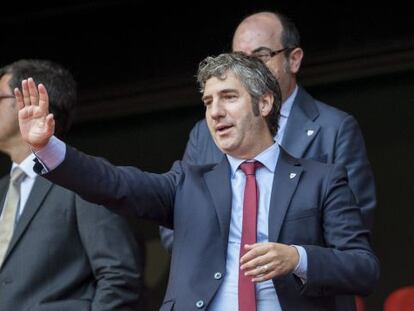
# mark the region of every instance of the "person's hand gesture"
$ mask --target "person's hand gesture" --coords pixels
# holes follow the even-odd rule
[[[33,79],[29,78],[28,80],[22,80],[22,92],[17,87],[14,91],[19,111],[18,115],[20,130],[23,138],[31,147],[33,151],[37,151],[46,145],[54,132],[55,122],[53,116],[49,111],[49,100],[47,91],[43,84],[39,84],[37,87]]]
[[[293,272],[299,261],[299,254],[295,247],[279,243],[265,242],[248,245],[245,245],[246,252],[240,260],[241,273],[245,273],[246,276],[251,276],[253,282],[261,282],[280,277],[292,272]]]

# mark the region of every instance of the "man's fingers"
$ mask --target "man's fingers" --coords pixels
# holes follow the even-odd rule
[[[246,243],[245,248],[247,250],[248,250],[240,259],[240,264],[243,264],[259,256],[263,255],[267,253],[268,249],[265,244],[255,243],[257,244],[247,245]]]
[[[275,275],[273,271],[271,269],[269,272],[265,274],[261,274],[252,278],[252,282],[261,282],[269,280],[275,277]]]
[[[255,243],[253,244],[245,244],[244,247],[246,250],[250,250],[262,244],[258,243]]]
[[[46,127],[48,132],[54,132],[55,122],[53,114],[51,114],[51,113],[47,115],[46,120]]]
[[[33,105],[37,106],[39,103],[39,96],[36,85],[33,79],[29,77],[28,82],[29,96],[31,105]]]
[[[242,270],[245,270],[245,275],[253,276],[257,276],[268,272],[270,266],[270,262],[269,264],[260,264],[258,263],[253,266]]]
[[[16,98],[16,101],[18,109],[21,110],[25,105],[24,106],[23,96],[19,89],[17,88],[14,89],[14,94]]]
[[[256,268],[266,264],[269,260],[264,256],[259,256],[261,257],[256,257],[242,264],[240,267],[241,270],[246,270],[244,271],[252,270],[256,269]]]
[[[49,100],[47,91],[44,85],[43,84],[39,84],[38,86],[39,100],[39,106],[42,112],[48,113]]]
[[[29,91],[28,82],[27,80],[23,80],[22,83],[22,92],[24,105],[27,107],[30,106],[30,96]]]

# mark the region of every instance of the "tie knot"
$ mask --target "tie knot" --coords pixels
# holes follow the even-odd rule
[[[12,170],[11,175],[11,182],[16,185],[20,184],[26,176],[26,175],[23,170],[22,170],[18,167],[16,167]]]
[[[240,168],[245,174],[246,175],[255,175],[256,170],[264,165],[260,162],[258,161],[253,161],[251,162],[244,162],[240,164]]]

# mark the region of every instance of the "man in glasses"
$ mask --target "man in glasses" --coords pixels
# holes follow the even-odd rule
[[[234,34],[232,45],[233,51],[241,51],[249,55],[255,56],[262,60],[278,80],[282,94],[282,104],[280,116],[278,133],[274,138],[284,149],[294,156],[300,158],[309,158],[326,163],[338,163],[344,165],[347,171],[349,179],[349,184],[356,198],[358,206],[361,210],[364,223],[370,230],[372,226],[374,209],[376,205],[376,199],[374,179],[368,159],[362,134],[354,117],[331,106],[325,104],[315,99],[303,88],[297,84],[297,75],[300,69],[304,53],[300,45],[300,35],[294,23],[281,13],[261,12],[246,17],[239,25]],[[216,163],[222,158],[222,154],[213,141],[208,131],[206,121],[202,120],[195,125],[190,134],[183,160],[193,164]],[[164,245],[170,252],[173,244],[173,235],[171,230],[161,228],[161,236]]]
[[[56,119],[56,135],[62,137],[69,129],[76,102],[76,84],[71,74],[59,65],[50,61],[38,60],[20,60],[0,69],[0,152],[7,154],[13,162],[10,176],[0,178],[0,310],[22,311],[27,310],[126,310],[135,310],[142,293],[143,275],[143,263],[139,261],[139,250],[132,233],[125,220],[101,207],[83,200],[74,193],[37,176],[33,171],[33,156],[29,147],[20,134],[18,122],[18,107],[12,90],[20,84],[22,79],[28,76],[35,77],[49,88],[50,108]]]
[[[300,69],[304,53],[300,45],[300,35],[294,23],[289,18],[279,13],[261,12],[246,17],[239,25],[234,33],[232,45],[233,51],[241,51],[249,55],[253,55],[262,60],[278,80],[282,95],[282,104],[277,135],[273,138],[289,153],[297,158],[309,158],[326,163],[338,163],[344,165],[347,171],[350,186],[357,200],[357,204],[361,211],[363,220],[368,229],[372,229],[374,209],[376,205],[376,198],[374,178],[367,156],[363,137],[360,129],[354,117],[346,113],[315,99],[303,88],[297,84],[297,75]],[[183,160],[195,164],[216,163],[220,161],[223,153],[218,149],[209,133],[206,121],[202,120],[195,125],[190,134]],[[160,229],[162,242],[170,253],[173,246],[173,231],[162,227]],[[353,307],[354,299],[352,297],[338,299],[337,306],[343,310],[348,310]]]

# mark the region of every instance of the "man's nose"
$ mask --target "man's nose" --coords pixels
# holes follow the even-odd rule
[[[224,116],[225,114],[225,110],[221,102],[219,101],[213,101],[211,104],[210,111],[210,115],[212,119],[218,119]]]

